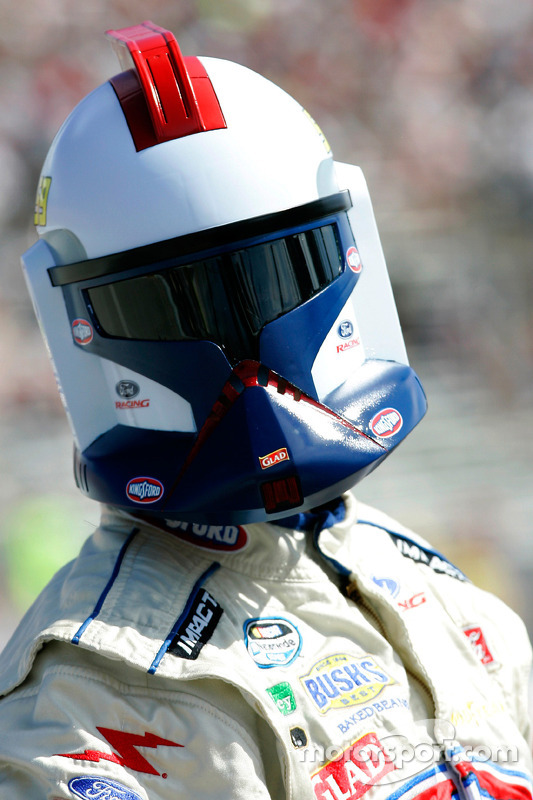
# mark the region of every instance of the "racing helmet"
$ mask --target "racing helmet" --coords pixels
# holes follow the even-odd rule
[[[235,524],[278,519],[323,505],[351,487],[383,461],[423,417],[427,403],[418,379],[409,364],[367,188],[360,168],[334,161],[328,142],[309,114],[277,85],[243,66],[222,59],[183,56],[172,33],[148,21],[133,27],[107,32],[120,60],[122,71],[81,100],[58,131],[42,168],[34,213],[39,239],[22,257],[24,271],[74,437],[74,469],[77,486],[89,497],[155,521]]]

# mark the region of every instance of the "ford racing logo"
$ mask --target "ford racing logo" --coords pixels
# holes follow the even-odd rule
[[[136,503],[149,504],[157,501],[163,496],[164,488],[161,482],[156,479],[148,477],[136,477],[129,481],[126,488],[126,493],[129,499]]]
[[[140,795],[122,784],[104,777],[98,777],[81,776],[73,778],[69,783],[68,787],[75,795],[83,800],[141,800]]]

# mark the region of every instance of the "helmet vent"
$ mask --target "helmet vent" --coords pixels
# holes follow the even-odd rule
[[[107,32],[124,71],[110,80],[121,104],[137,150],[145,149],[153,145],[203,131],[225,128],[226,124],[211,82],[201,62],[195,57],[183,58],[173,33],[147,20],[139,25]]]

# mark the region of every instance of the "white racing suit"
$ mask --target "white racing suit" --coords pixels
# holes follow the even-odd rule
[[[96,800],[237,800],[294,798],[301,800],[443,800],[530,800],[531,762],[526,694],[530,664],[530,647],[521,620],[494,596],[473,586],[460,571],[413,534],[348,495],[344,497],[345,515],[326,510],[313,519],[315,534],[267,524],[222,527],[175,524],[172,534],[105,510],[102,525],[86,543],[78,559],[59,572],[27,614],[2,655],[0,665],[0,800]]]

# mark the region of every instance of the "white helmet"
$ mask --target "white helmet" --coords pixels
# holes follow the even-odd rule
[[[334,162],[327,140],[305,110],[279,87],[240,65],[213,58],[182,57],[172,33],[147,21],[136,27],[107,32],[122,55],[124,71],[92,92],[75,108],[58,133],[43,166],[34,216],[40,239],[23,257],[24,269],[75,438],[75,476],[80,489],[93,498],[159,520],[228,523],[275,519],[321,505],[353,485],[380,462],[424,416],[426,398],[408,362],[365,180],[359,168]]]

